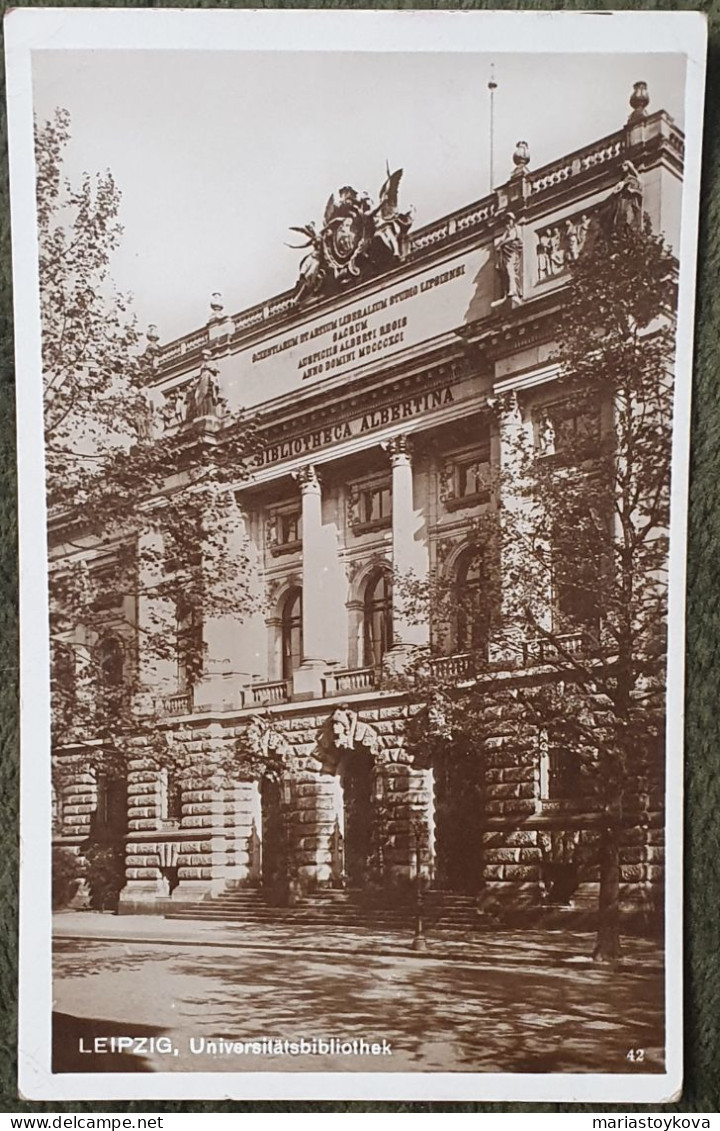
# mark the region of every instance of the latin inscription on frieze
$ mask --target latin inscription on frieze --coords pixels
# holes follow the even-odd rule
[[[295,366],[304,380],[320,376],[385,354],[403,345],[408,324],[413,315],[412,304],[405,314],[397,311],[399,304],[410,303],[419,295],[447,283],[465,274],[466,264],[462,263],[452,269],[440,272],[415,284],[330,319],[310,329],[288,336],[280,341],[255,351],[252,356],[253,365],[292,349],[301,348],[302,352]]]

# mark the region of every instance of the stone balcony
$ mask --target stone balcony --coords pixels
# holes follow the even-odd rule
[[[516,656],[492,661],[483,660],[479,653],[465,652],[433,657],[428,660],[426,673],[441,682],[455,681],[460,685],[489,672],[510,674],[514,671],[541,665],[562,665],[587,656],[588,641],[582,631],[547,638],[526,639],[519,645],[520,651]],[[259,709],[279,706],[293,702],[292,680],[254,681],[236,689],[231,703],[214,705],[213,709],[222,711]],[[327,699],[345,695],[353,696],[375,691],[381,695],[380,671],[374,667],[351,668],[328,668],[321,677],[318,698]],[[159,705],[165,715],[175,717],[198,713],[191,690],[165,696]]]

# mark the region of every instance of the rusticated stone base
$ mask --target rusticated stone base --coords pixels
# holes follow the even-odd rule
[[[426,886],[443,887],[452,818],[447,807],[448,773],[445,765],[443,806],[433,766],[413,757],[405,747],[411,709],[400,694],[358,697],[349,705],[330,700],[283,705],[258,716],[231,714],[177,724],[172,740],[184,753],[180,811],[168,820],[159,770],[148,768],[141,736],[133,740],[128,781],[128,827],[126,837],[126,884],[120,896],[119,913],[164,912],[172,905],[197,904],[232,888],[261,887],[269,903],[294,903],[321,891],[404,892],[414,890],[419,876]],[[596,908],[600,815],[575,798],[566,802],[543,797],[540,729],[518,694],[494,693],[475,751],[464,751],[464,781],[472,781],[472,810],[464,810],[474,886],[454,889],[477,894],[479,908],[492,915],[544,913],[549,908]],[[634,798],[634,812],[626,808],[619,852],[623,903],[634,913],[656,922],[663,891],[663,826],[654,791],[640,775],[627,792]],[[85,770],[68,787],[62,841],[91,833],[95,801],[94,784]],[[218,753],[239,771],[235,782],[202,774]],[[257,756],[243,781],[243,751],[250,735]],[[274,776],[263,778],[257,767],[275,762]]]

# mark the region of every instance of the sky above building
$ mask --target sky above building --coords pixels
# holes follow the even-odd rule
[[[518,139],[529,143],[532,170],[619,129],[627,119],[633,81],[648,83],[652,110],[665,109],[683,128],[685,60],[680,54],[546,54],[291,52],[44,50],[33,54],[34,106],[40,123],[61,106],[71,112],[72,138],[65,156],[65,174],[75,183],[83,173],[111,170],[121,191],[122,246],[113,258],[112,275],[119,290],[132,293],[139,324],[157,323],[163,343],[195,329],[207,321],[211,292],[222,291],[226,309],[233,313],[293,286],[302,253],[285,245],[303,241],[288,227],[314,221],[320,225],[328,196],[346,183],[376,198],[387,167],[404,169],[399,204],[416,208],[415,228],[486,195],[490,187],[490,122],[488,81],[495,67],[494,184],[503,183],[513,170],[512,154]]]

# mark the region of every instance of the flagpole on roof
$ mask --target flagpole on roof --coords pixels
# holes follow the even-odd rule
[[[488,88],[490,96],[490,118],[489,141],[489,190],[491,194],[494,187],[494,103],[495,91],[497,87],[495,80],[495,75],[494,64],[491,64],[490,71],[490,78],[488,82]]]

